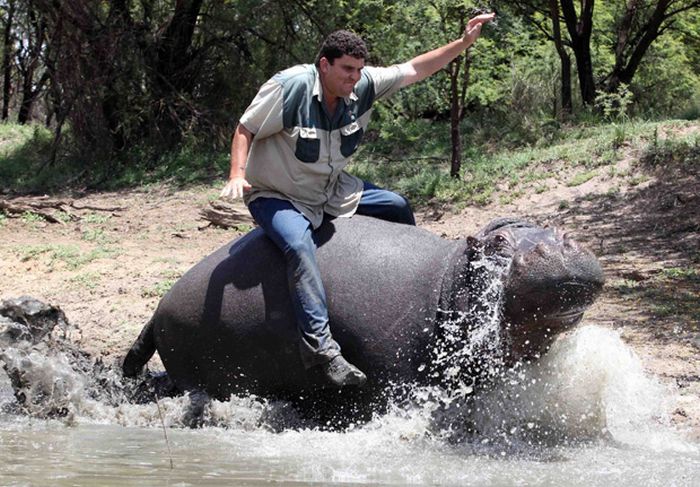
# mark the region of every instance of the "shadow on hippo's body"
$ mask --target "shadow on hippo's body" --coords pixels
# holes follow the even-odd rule
[[[264,235],[264,231],[259,227],[235,241],[233,245],[227,246],[229,258],[225,259],[212,271],[207,288],[204,306],[206,320],[218,320],[221,315],[226,286],[231,284],[241,292],[261,285],[264,298],[265,310],[265,322],[274,322],[287,317],[292,310],[287,281],[279,279],[279,274],[260,272],[270,266],[285,269],[285,262],[281,252],[275,252],[274,243]],[[330,240],[336,231],[332,219],[327,219],[322,228],[313,234],[313,241],[319,249]],[[261,252],[262,247],[267,248]]]

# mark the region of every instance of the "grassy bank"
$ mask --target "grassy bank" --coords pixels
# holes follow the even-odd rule
[[[533,145],[502,149],[495,140],[471,145],[467,134],[463,156],[461,177],[457,179],[449,177],[450,146],[447,138],[448,128],[444,125],[427,125],[420,130],[402,134],[395,143],[388,139],[364,146],[351,170],[354,174],[403,193],[418,204],[439,203],[462,205],[467,204],[484,204],[492,201],[496,188],[505,184],[513,193],[517,193],[523,184],[534,183],[540,192],[546,190],[545,181],[563,169],[572,169],[575,175],[565,183],[570,186],[580,185],[624,158],[631,158],[633,163],[629,171],[639,171],[638,178],[643,178],[642,161],[647,164],[698,164],[700,155],[700,137],[689,129],[698,123],[672,120],[660,122],[636,122],[565,128]]]
[[[612,171],[614,164],[625,157],[635,161],[629,171],[640,171],[638,176],[642,181],[641,161],[651,164],[697,164],[700,141],[696,131],[690,130],[697,122],[671,120],[659,122],[632,121],[625,123],[570,127],[543,130],[543,136],[538,142],[518,147],[501,147],[497,141],[465,126],[463,134],[462,172],[459,178],[449,177],[450,142],[448,124],[420,121],[389,125],[368,133],[364,144],[348,169],[355,175],[404,194],[418,207],[428,204],[481,205],[492,201],[497,187],[517,196],[523,184],[535,185],[537,192],[546,190],[546,180],[564,169],[575,169],[566,185],[580,185],[603,171]],[[117,189],[164,182],[179,186],[198,184],[220,185],[228,169],[228,155],[225,150],[216,152],[189,147],[166,153],[159,153],[152,149],[135,148],[118,158],[108,161],[90,161],[68,152],[59,153],[56,163],[51,164],[51,133],[43,127],[2,124],[0,128],[0,181],[4,192],[21,193],[54,192],[70,188]]]

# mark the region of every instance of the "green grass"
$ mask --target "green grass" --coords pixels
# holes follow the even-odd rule
[[[180,278],[184,272],[176,269],[166,269],[160,273],[161,280],[152,286],[141,289],[141,296],[145,298],[159,298],[165,295],[170,289]]]
[[[636,186],[645,182],[649,180],[650,179],[648,175],[643,174],[639,174],[630,178],[628,182],[630,186]]]
[[[670,279],[675,280],[685,280],[696,283],[696,284],[700,284],[700,270],[693,268],[667,268],[662,270],[660,274],[662,278]]]
[[[121,165],[121,170],[104,181],[103,186],[108,189],[119,189],[125,187],[133,187],[165,182],[177,187],[185,187],[205,183],[223,184],[224,178],[228,173],[229,167],[229,156],[226,151],[212,152],[209,148],[205,150],[190,146],[185,146],[168,153],[155,155],[149,148],[136,148],[124,156]]]
[[[150,148],[135,147],[117,157],[102,161],[93,160],[80,155],[80,148],[63,147],[54,163],[50,163],[53,138],[53,133],[42,125],[0,124],[0,187],[11,189],[18,192],[50,192],[63,190],[70,186],[91,187],[103,189],[118,189],[164,182],[180,187],[200,183],[208,183],[213,180],[222,181],[228,171],[229,159],[225,150],[215,152],[210,149],[201,149],[190,146],[183,146],[165,154]],[[70,134],[66,134],[66,139],[70,140]]]
[[[0,127],[0,183],[1,187],[23,190],[44,187],[48,181],[64,182],[66,178],[61,176],[58,172],[54,173],[41,169],[49,158],[51,153],[51,147],[52,135],[50,131],[41,125],[26,125],[8,124],[2,123]]]
[[[77,287],[91,291],[95,290],[98,286],[102,277],[101,273],[97,272],[84,272],[70,278],[69,281],[70,282]]]
[[[499,145],[491,141],[477,142],[478,137],[465,130],[463,143],[464,147],[461,178],[455,179],[449,176],[450,149],[447,124],[420,122],[404,122],[403,132],[397,129],[393,135],[399,138],[392,143],[382,137],[360,150],[350,170],[353,174],[404,194],[417,206],[430,202],[457,204],[463,203],[480,205],[491,202],[499,183],[507,181],[511,189],[516,190],[522,185],[556,177],[558,170],[568,168],[579,168],[578,175],[566,183],[570,186],[580,185],[600,173],[594,169],[611,166],[628,156],[628,147],[641,151],[643,156],[660,161],[690,161],[699,151],[698,137],[693,134],[659,142],[658,133],[660,129],[673,130],[690,126],[693,122],[679,121],[649,122],[631,121],[623,124],[581,125],[559,130],[556,137],[545,143],[521,147],[498,149]],[[638,176],[631,184],[642,182],[646,176]],[[547,189],[541,184],[535,184],[540,192]],[[415,134],[423,132],[423,140]],[[500,198],[510,199],[507,195]]]
[[[88,242],[94,242],[100,244],[104,244],[113,243],[117,240],[106,233],[104,229],[98,228],[86,228],[81,233],[81,239]]]
[[[99,259],[111,258],[118,255],[118,251],[104,247],[98,247],[86,252],[82,252],[76,246],[55,244],[43,244],[17,248],[16,247],[15,251],[23,262],[35,261],[43,257],[48,258],[48,269],[51,270],[57,265],[61,264],[66,266],[69,270],[75,270],[89,263]]]
[[[690,134],[683,137],[658,140],[655,132],[653,137],[649,140],[639,160],[640,165],[653,168],[663,168],[669,165],[679,165],[697,170],[700,165],[700,136],[694,134]]]
[[[105,224],[111,219],[111,215],[102,213],[91,212],[81,217],[81,219],[84,223],[91,224]]]
[[[641,158],[641,165],[631,170],[631,184],[637,184],[643,179],[634,179],[644,167],[662,167],[669,163],[697,163],[700,143],[697,135],[690,134],[671,140],[661,140],[658,134],[694,125],[698,122],[678,120],[658,122],[634,121],[611,124],[582,123],[575,126],[556,125],[554,130],[544,131],[539,139],[531,138],[537,131],[518,139],[517,132],[509,133],[507,127],[480,126],[466,118],[462,125],[462,166],[460,178],[449,176],[450,142],[448,123],[425,120],[409,120],[386,117],[373,123],[348,170],[357,176],[403,194],[417,207],[430,203],[444,203],[457,206],[486,204],[492,201],[499,185],[505,181],[516,192],[525,184],[534,185],[540,191],[545,191],[544,185],[537,182],[555,177],[563,170],[572,170],[579,175],[565,184],[578,185],[593,177],[597,168],[611,168],[624,157]],[[218,188],[222,184],[229,165],[228,150],[199,149],[190,145],[164,153],[145,147],[135,147],[115,160],[103,162],[87,161],[64,154],[56,166],[47,166],[38,171],[46,160],[52,134],[42,127],[23,127],[6,124],[0,126],[0,182],[4,187],[19,191],[63,189],[69,183],[116,190],[128,187],[147,187],[152,184],[165,183],[177,187],[201,185]],[[87,222],[104,223],[103,216],[86,216]],[[615,173],[612,169],[604,169],[597,174]]]
[[[34,226],[39,223],[46,221],[41,215],[31,212],[27,211],[22,214],[21,219],[24,223],[30,225]]]
[[[159,298],[165,295],[175,283],[178,280],[174,278],[169,278],[158,282],[154,285],[152,287],[146,288],[141,291],[141,297],[146,298]]]
[[[572,187],[579,186],[587,182],[597,176],[597,171],[589,171],[580,173],[575,176],[567,182],[567,186]]]

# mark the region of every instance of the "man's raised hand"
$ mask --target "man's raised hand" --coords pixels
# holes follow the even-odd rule
[[[482,26],[486,23],[492,22],[495,17],[495,13],[491,13],[487,14],[482,14],[470,19],[465,29],[463,38],[466,43],[470,46],[477,40],[480,35]]]

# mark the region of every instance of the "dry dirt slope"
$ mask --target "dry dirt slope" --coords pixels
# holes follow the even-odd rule
[[[650,372],[678,386],[681,397],[674,418],[679,424],[691,427],[700,438],[700,188],[697,164],[678,168],[641,166],[633,150],[629,156],[579,185],[567,185],[576,170],[552,160],[544,170],[553,176],[535,186],[524,183],[517,188],[503,187],[488,207],[469,207],[457,213],[441,207],[419,211],[418,224],[450,239],[471,234],[495,216],[517,215],[564,227],[585,243],[601,258],[608,281],[604,294],[585,321],[616,328],[640,356]],[[115,360],[125,352],[165,291],[185,271],[204,256],[251,227],[245,222],[235,229],[206,228],[198,213],[217,195],[218,188],[205,186],[180,190],[164,185],[114,193],[100,193],[61,196],[75,199],[77,206],[95,209],[68,208],[75,218],[62,223],[48,223],[31,215],[0,219],[0,299],[28,294],[62,307],[71,322],[80,327],[77,336],[86,350]],[[96,208],[113,208],[105,212]]]

